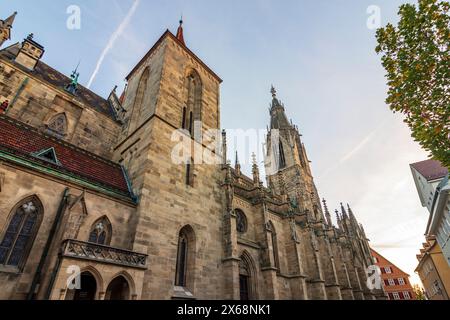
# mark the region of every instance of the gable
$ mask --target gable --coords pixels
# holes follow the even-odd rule
[[[395,268],[398,273],[401,273],[409,277],[409,274],[400,269],[400,268],[393,263],[377,252],[373,249],[371,248],[370,247],[372,256],[377,258],[378,259],[378,263],[377,261],[376,265],[381,267],[386,266],[390,266],[394,268]]]

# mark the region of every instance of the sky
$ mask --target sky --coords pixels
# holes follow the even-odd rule
[[[269,123],[270,86],[274,84],[289,116],[302,133],[320,196],[326,198],[330,209],[338,208],[340,202],[349,203],[358,219],[364,226],[372,247],[411,276],[412,283],[420,280],[414,272],[417,263],[416,256],[423,242],[428,213],[421,205],[408,164],[427,159],[428,155],[410,136],[409,131],[400,114],[393,114],[385,103],[387,87],[380,59],[375,52],[375,29],[368,27],[373,11],[367,12],[374,4],[379,10],[381,27],[389,22],[396,22],[398,7],[408,1],[390,0],[321,0],[317,1],[289,0],[232,0],[228,1],[206,0],[175,1],[157,0],[40,0],[37,6],[28,0],[0,1],[0,14],[3,18],[18,10],[10,44],[20,41],[30,33],[34,33],[34,39],[45,47],[44,61],[68,76],[80,61],[80,82],[105,98],[116,84],[123,89],[125,76],[150,48],[166,29],[176,32],[181,14],[184,21],[184,35],[187,46],[224,80],[221,86],[221,126],[228,129],[264,129]],[[71,16],[73,4],[80,9],[80,28],[68,28],[67,21]],[[249,162],[241,157],[244,172],[251,174]]]

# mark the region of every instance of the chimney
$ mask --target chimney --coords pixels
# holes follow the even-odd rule
[[[33,34],[31,34],[22,42],[22,46],[18,54],[15,59],[15,62],[19,64],[32,71],[34,70],[38,62],[42,57],[45,51],[43,46],[33,40]]]

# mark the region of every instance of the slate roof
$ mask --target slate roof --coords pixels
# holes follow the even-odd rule
[[[430,159],[431,160],[427,160],[411,164],[411,168],[412,167],[416,170],[429,181],[439,179],[445,177],[448,173],[448,169],[442,166],[442,165],[439,161]]]
[[[3,115],[0,115],[0,152],[5,152],[48,168],[60,173],[72,176],[100,187],[105,188],[130,199],[133,197],[129,190],[126,176],[120,165],[111,161],[104,159],[68,143],[43,133],[32,127],[23,123]],[[53,147],[60,165],[46,161],[33,155],[35,153]]]
[[[72,80],[67,76],[54,69],[40,60],[33,71],[27,69],[14,62],[14,60],[20,48],[20,44],[16,43],[0,51],[0,57],[1,57],[7,60],[11,63],[15,64],[15,66],[28,74],[63,90]],[[108,101],[90,90],[78,84],[78,90],[75,96],[87,105],[111,118],[111,119],[116,120],[115,112]]]

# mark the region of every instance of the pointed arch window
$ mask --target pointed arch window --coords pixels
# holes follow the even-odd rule
[[[88,242],[103,245],[109,245],[111,240],[112,230],[111,224],[107,218],[103,217],[95,222],[92,227],[89,235],[89,239]]]
[[[141,78],[140,78],[133,105],[131,118],[129,122],[129,125],[131,125],[137,121],[138,121],[140,113],[141,112],[147,87],[150,74],[150,69],[148,66],[143,72]]]
[[[185,234],[181,234],[179,239],[178,248],[177,263],[176,280],[175,285],[178,286],[185,287],[186,285],[186,275],[187,267],[188,245],[188,240],[186,235]]]
[[[177,256],[176,264],[175,285],[176,286],[193,289],[195,256],[195,237],[194,230],[190,226],[186,226],[180,231],[178,239]]]
[[[55,115],[49,122],[47,126],[47,133],[61,138],[65,136],[67,131],[67,118],[64,112],[59,114]]]
[[[28,256],[42,220],[43,211],[41,202],[37,197],[33,196],[28,198],[27,198],[17,204],[12,211],[11,218],[2,239],[0,246],[0,265],[22,268],[24,265]]]
[[[183,114],[184,112],[182,127],[189,130],[189,131],[193,136],[194,125],[195,121],[202,121],[202,97],[203,87],[201,79],[197,71],[192,69],[188,74],[185,81],[185,87],[187,92],[186,105],[186,111],[183,110]]]

